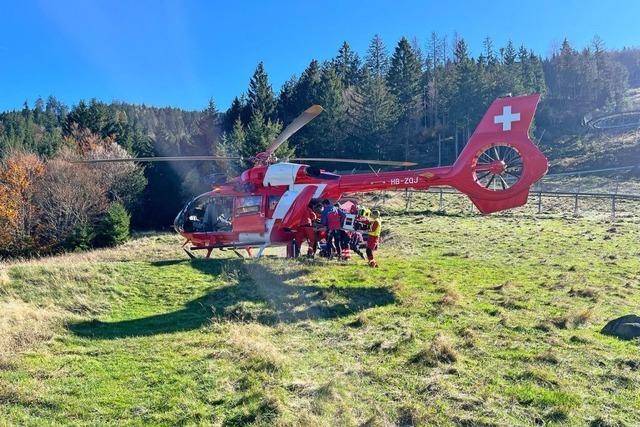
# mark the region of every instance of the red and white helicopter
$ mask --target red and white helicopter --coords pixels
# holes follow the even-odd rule
[[[521,206],[526,203],[531,186],[548,172],[548,160],[532,142],[528,134],[540,96],[534,95],[498,98],[491,105],[454,164],[450,166],[393,171],[339,175],[305,164],[278,160],[274,154],[277,148],[292,135],[322,112],[322,108],[317,105],[312,106],[295,119],[264,151],[253,158],[254,166],[234,178],[191,200],[176,217],[174,227],[185,239],[191,250],[207,250],[207,258],[213,249],[246,249],[250,255],[252,248],[259,248],[258,257],[267,246],[289,245],[311,199],[339,200],[344,194],[407,189],[425,190],[433,186],[450,186],[467,195],[479,210],[486,214]],[[415,166],[415,163],[341,159],[296,158],[289,160],[364,163],[397,166]],[[219,160],[218,156],[200,156],[196,157],[162,158],[106,159],[102,161],[121,161]]]

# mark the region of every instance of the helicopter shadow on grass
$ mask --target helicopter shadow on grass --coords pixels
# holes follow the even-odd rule
[[[161,266],[188,264],[206,274],[213,276],[231,273],[237,277],[237,283],[211,289],[204,295],[188,302],[179,310],[130,320],[107,322],[95,320],[79,322],[68,325],[69,329],[78,336],[100,339],[111,339],[162,334],[195,330],[215,319],[235,321],[253,321],[268,325],[280,323],[291,323],[308,320],[333,319],[353,314],[367,308],[387,305],[396,302],[392,291],[386,287],[366,286],[320,286],[295,283],[295,279],[309,271],[294,268],[291,272],[281,274],[272,271],[259,262],[248,262],[238,259],[198,259],[194,260],[159,261],[154,265]]]

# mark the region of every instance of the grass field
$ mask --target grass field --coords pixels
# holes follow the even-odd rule
[[[601,335],[599,330],[611,318],[638,311],[640,304],[640,226],[637,222],[560,218],[411,215],[384,219],[388,234],[379,256],[380,269],[370,269],[358,258],[349,263],[265,258],[256,262],[217,252],[216,259],[191,261],[179,250],[179,239],[172,235],[143,235],[120,248],[0,265],[0,424],[171,425],[179,424],[256,425],[507,425],[556,424],[612,426],[640,424],[640,344]]]

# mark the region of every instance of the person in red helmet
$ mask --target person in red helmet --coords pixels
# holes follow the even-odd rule
[[[374,251],[378,250],[379,239],[381,232],[381,225],[380,212],[377,210],[373,210],[371,214],[372,219],[370,231],[368,233],[367,246],[366,251],[367,255],[368,263],[370,267],[378,267],[378,265],[374,258]]]
[[[313,257],[316,251],[316,242],[314,224],[317,220],[317,216],[310,203],[305,210],[304,215],[298,228],[295,236],[297,248],[296,255],[300,255],[303,242],[307,241],[308,245],[307,257]]]

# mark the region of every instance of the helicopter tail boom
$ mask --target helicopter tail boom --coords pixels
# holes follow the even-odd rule
[[[491,105],[453,166],[378,173],[372,173],[341,176],[339,188],[339,192],[364,192],[380,190],[397,190],[410,189],[425,190],[432,186],[451,186],[468,195],[482,213],[490,213],[520,206],[526,203],[530,187],[546,173],[548,166],[547,160],[531,140],[528,134],[540,96],[536,94],[526,96],[498,98]]]

